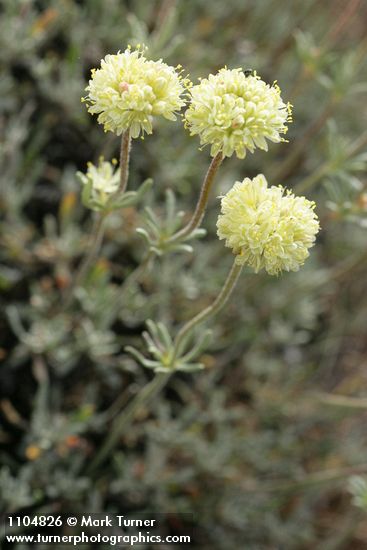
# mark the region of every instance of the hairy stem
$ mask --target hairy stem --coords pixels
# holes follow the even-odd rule
[[[101,465],[108,455],[112,452],[123,432],[131,423],[133,421],[136,414],[143,405],[147,405],[163,388],[167,383],[172,373],[172,372],[157,373],[154,378],[133,398],[127,406],[114,421],[109,433],[95,457],[88,468],[87,473],[94,471],[99,465]]]
[[[175,344],[175,350],[176,354],[184,340],[193,329],[197,325],[214,316],[223,308],[230,296],[237,282],[243,266],[239,265],[234,262],[230,272],[219,294],[213,303],[198,314],[189,321],[181,328],[176,337]]]
[[[205,214],[210,192],[214,182],[215,176],[223,160],[222,152],[219,152],[212,160],[209,167],[203,182],[198,202],[194,213],[191,219],[187,225],[173,235],[171,237],[168,241],[169,243],[178,241],[190,235],[196,228],[200,226],[202,220]]]
[[[126,189],[128,180],[129,172],[129,163],[130,155],[131,139],[130,130],[126,130],[122,135],[121,141],[120,158],[120,180],[119,193],[124,193]]]

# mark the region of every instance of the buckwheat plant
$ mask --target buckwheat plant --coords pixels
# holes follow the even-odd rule
[[[152,181],[148,181],[136,192],[127,191],[131,139],[153,133],[153,118],[160,116],[173,121],[182,108],[188,106],[182,118],[191,136],[199,136],[201,146],[210,145],[211,161],[203,182],[198,200],[190,221],[183,227],[179,228],[181,217],[175,213],[173,193],[167,193],[167,218],[163,221],[147,208],[147,228],[138,228],[147,245],[144,266],[156,256],[193,249],[186,242],[204,235],[201,225],[215,177],[224,159],[233,155],[243,159],[257,148],[267,152],[268,142],[281,143],[291,120],[291,106],[282,99],[279,86],[266,84],[255,72],[224,68],[193,86],[181,73],[181,67],[170,67],[162,61],[149,61],[147,51],[143,46],[133,51],[129,46],[124,52],[105,56],[99,69],[94,69],[83,100],[105,130],[121,137],[120,164],[100,159],[98,166],[88,165],[87,173],[78,175],[82,185],[82,204],[95,212],[96,222],[89,250],[74,278],[66,305],[72,304],[75,288],[80,284],[98,254],[103,238],[103,222],[110,211],[139,203]],[[304,264],[315,241],[319,226],[314,203],[280,186],[268,186],[264,175],[237,182],[221,199],[221,210],[217,223],[217,233],[234,255],[233,265],[223,287],[214,302],[187,322],[174,335],[162,322],[149,320],[143,336],[147,347],[147,355],[129,345],[126,350],[144,366],[154,371],[155,376],[116,418],[106,439],[89,468],[95,469],[112,450],[123,430],[133,419],[139,407],[154,397],[175,371],[195,371],[204,367],[197,359],[208,344],[209,332],[203,330],[193,343],[193,329],[220,312],[229,298],[245,265],[256,273],[263,269],[270,275],[278,276],[284,271],[297,271]],[[139,276],[143,266],[139,266],[127,279]]]

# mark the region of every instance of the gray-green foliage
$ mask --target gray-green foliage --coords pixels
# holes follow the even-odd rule
[[[106,0],[45,2],[2,0],[0,24],[0,128],[1,211],[0,232],[0,290],[1,294],[0,351],[4,362],[0,369],[0,511],[6,513],[62,503],[64,511],[153,510],[196,513],[199,542],[220,549],[322,548],[337,535],[348,537],[351,549],[356,540],[342,519],[355,517],[344,479],[302,487],[297,484],[314,472],[349,468],[361,463],[366,450],[366,434],[360,410],[325,405],[318,398],[320,392],[363,396],[365,387],[366,265],[366,167],[364,49],[362,18],[352,14],[346,24],[335,2],[269,0],[214,2],[192,0],[160,2]],[[64,293],[89,242],[92,220],[83,207],[75,172],[103,154],[107,159],[117,155],[118,141],[102,132],[80,103],[90,71],[106,53],[124,49],[127,43],[146,42],[154,55],[174,64],[181,63],[194,80],[225,65],[256,68],[267,81],[279,80],[285,98],[294,104],[294,123],[289,130],[289,144],[271,146],[269,154],[250,154],[245,161],[227,160],[221,169],[204,225],[207,235],[161,255],[164,239],[189,217],[210,157],[178,123],[157,122],[153,135],[133,144],[129,189],[135,193],[144,179],[152,177],[155,185],[138,204],[109,214],[101,259],[91,268],[71,310],[60,312]],[[173,333],[179,325],[213,302],[231,264],[230,254],[214,236],[218,199],[237,179],[263,172],[270,183],[298,188],[317,201],[323,232],[308,264],[298,273],[275,278],[245,272],[230,303],[214,326],[209,348],[193,360],[205,366],[201,372],[177,374],[159,400],[138,414],[132,429],[124,433],[116,450],[91,478],[84,471],[117,413],[151,377],[124,349],[133,345],[141,355],[146,319],[152,318]],[[156,254],[141,279],[122,286],[149,248]],[[295,483],[292,489],[271,491],[272,483]],[[362,496],[361,481],[353,484],[354,501]]]

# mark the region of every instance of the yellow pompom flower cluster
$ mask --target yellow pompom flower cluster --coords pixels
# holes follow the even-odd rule
[[[252,179],[246,178],[241,182],[237,182],[221,200],[221,214],[218,218],[217,225],[217,232],[220,239],[225,239],[226,246],[231,248],[236,257],[236,263],[240,265],[249,265],[257,272],[264,268],[270,275],[276,275],[283,271],[297,271],[309,255],[308,249],[313,246],[319,227],[318,219],[314,211],[315,204],[304,197],[297,197],[280,186],[268,186],[265,176],[261,174]]]
[[[183,107],[186,101],[181,97],[185,89],[185,82],[175,68],[166,64],[161,60],[157,61],[147,60],[140,49],[134,50],[127,48],[124,52],[113,55],[107,55],[101,62],[101,68],[92,70],[92,77],[86,89],[88,95],[81,100],[86,102],[90,113],[98,115],[98,122],[103,125],[105,131],[111,131],[119,135],[130,128],[132,138],[138,137],[142,133],[152,134],[152,117],[160,115],[167,119],[172,120],[176,119],[175,113]]]
[[[256,147],[268,151],[267,140],[278,142],[282,141],[281,134],[286,133],[288,129],[286,123],[291,121],[291,106],[282,102],[280,88],[275,84],[269,87],[256,73],[247,75],[239,68],[231,70],[223,68],[215,75],[211,75],[190,89],[191,103],[185,114],[186,127],[190,130],[190,135],[199,135],[202,146],[210,143],[212,157],[221,151],[224,157],[231,157],[235,152],[238,158],[245,158],[247,150],[253,152]]]

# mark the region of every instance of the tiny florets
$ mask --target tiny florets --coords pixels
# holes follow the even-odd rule
[[[318,219],[314,211],[315,203],[308,200],[304,197],[297,197],[280,186],[274,186],[268,187],[265,177],[261,174],[252,179],[246,178],[241,182],[236,182],[232,188],[221,200],[221,213],[218,218],[217,225],[217,233],[220,239],[225,239],[226,246],[231,248],[236,257],[236,263],[250,266],[257,272],[264,268],[270,275],[276,275],[283,271],[297,271],[309,255],[308,249],[313,246],[319,227]]]
[[[255,73],[247,75],[239,68],[231,70],[223,68],[215,75],[211,75],[190,89],[191,103],[185,114],[186,127],[190,130],[191,135],[199,135],[202,146],[210,143],[212,157],[221,151],[223,156],[230,157],[235,153],[240,158],[244,158],[248,149],[252,153],[256,147],[268,151],[267,140],[278,142],[282,141],[281,135],[287,132],[287,122],[291,122],[291,105],[283,102],[280,89],[275,82],[271,87],[267,84]]]
[[[116,169],[117,161],[108,162],[102,157],[100,157],[98,165],[96,166],[89,162],[86,173],[76,172],[86,191],[87,206],[93,209],[98,210],[105,205],[106,205],[111,196],[115,194],[118,190],[120,182],[120,171],[118,167]]]
[[[103,125],[105,131],[111,131],[119,135],[129,129],[132,137],[136,138],[142,133],[152,134],[152,117],[160,115],[167,119],[172,120],[177,119],[175,113],[181,109],[185,103],[184,99],[181,97],[185,90],[186,82],[174,67],[167,65],[161,60],[157,61],[147,60],[140,49],[133,51],[128,47],[124,52],[113,55],[107,55],[101,62],[101,68],[92,70],[92,76],[86,89],[88,95],[81,100],[86,102],[90,113],[98,115],[98,122]]]

